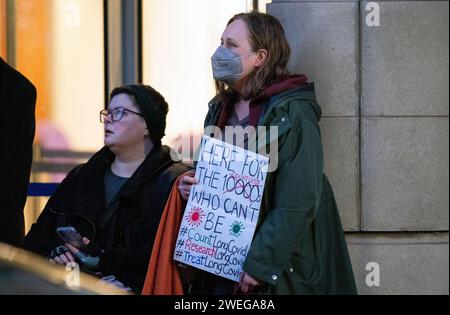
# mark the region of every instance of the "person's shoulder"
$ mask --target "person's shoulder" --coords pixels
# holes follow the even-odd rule
[[[80,164],[76,166],[70,171],[66,177],[66,179],[71,180],[84,180],[82,181],[91,180],[99,175],[104,176],[105,165],[111,164],[114,158],[113,153],[106,147],[104,147],[92,155],[85,163]]]
[[[173,161],[171,162],[173,163],[168,164],[168,166],[164,168],[163,175],[170,175],[171,177],[175,177],[175,178],[184,173],[188,171],[193,168],[187,163],[183,162],[182,162],[179,156],[175,150],[169,146],[163,145],[160,150],[164,153],[164,159]]]
[[[32,82],[21,73],[17,70],[2,60],[0,60],[0,81],[3,83],[0,85],[2,89],[6,89],[15,90],[20,89],[22,95],[27,94],[31,96],[36,96],[36,88]]]
[[[175,162],[167,168],[165,172],[166,174],[166,176],[168,176],[174,180],[180,176],[181,175],[193,169],[194,168],[186,163],[179,161],[180,162]]]
[[[304,86],[287,91],[276,96],[271,101],[277,109],[283,109],[278,111],[288,115],[291,121],[298,121],[305,118],[314,122],[319,122],[322,116],[322,111],[320,106],[317,102],[313,82]]]
[[[187,172],[192,169],[191,167],[186,164],[182,162],[173,162],[173,163],[163,170],[158,177],[158,186],[163,192],[168,194],[172,188],[177,178],[181,175]]]
[[[72,169],[69,172],[61,183],[60,185],[65,185],[78,181],[83,175],[86,168],[86,163],[84,163],[76,166]]]
[[[302,86],[297,87],[279,94],[272,97],[270,101],[286,106],[292,103],[306,103],[310,101],[316,102],[316,97],[314,83],[309,83]]]
[[[220,97],[219,95],[215,95],[208,103],[208,109],[207,114],[205,119],[205,123],[211,123],[210,119],[216,114],[219,109],[220,111],[221,105]]]
[[[213,109],[218,106],[220,106],[220,98],[219,94],[215,95],[208,103],[208,107],[209,109]]]

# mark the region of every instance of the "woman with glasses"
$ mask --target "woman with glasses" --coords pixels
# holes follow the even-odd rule
[[[185,165],[173,161],[171,148],[161,145],[161,140],[164,136],[168,106],[163,97],[151,87],[142,85],[131,85],[115,89],[111,94],[111,98],[108,108],[100,112],[100,120],[104,125],[104,147],[85,164],[79,166],[70,172],[50,199],[38,220],[26,237],[24,248],[49,258],[49,262],[65,265],[75,262],[85,271],[97,275],[105,280],[140,293],[144,281],[155,236],[164,207],[174,181],[179,175],[189,170]]]

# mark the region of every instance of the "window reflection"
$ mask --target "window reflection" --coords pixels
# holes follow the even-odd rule
[[[153,86],[165,96],[170,106],[167,122],[166,136],[163,140],[166,144],[171,145],[180,141],[190,145],[195,150],[202,132],[204,118],[206,114],[209,100],[215,95],[214,83],[211,69],[210,58],[220,43],[220,37],[229,19],[235,14],[252,10],[254,1],[242,0],[198,0],[194,1],[176,0],[155,1],[151,0],[143,0],[143,72],[144,82]],[[271,1],[259,1],[259,10],[264,9],[266,4]]]
[[[4,59],[29,79],[37,87],[35,152],[31,182],[60,182],[72,165],[81,161],[70,157],[72,151],[95,151],[103,145],[103,134],[102,127],[98,120],[98,113],[104,106],[103,0],[0,0],[0,53]],[[27,230],[45,204],[44,198],[29,198],[25,209]]]

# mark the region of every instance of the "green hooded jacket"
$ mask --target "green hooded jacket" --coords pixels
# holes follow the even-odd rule
[[[258,224],[250,250],[243,266],[244,271],[265,284],[255,289],[253,293],[264,294],[357,294],[351,263],[338,211],[332,189],[324,172],[323,152],[318,122],[321,116],[321,110],[315,99],[314,84],[308,84],[271,97],[263,106],[258,126],[278,126],[278,167],[274,172],[268,173]],[[209,110],[205,120],[205,127],[216,125],[221,109],[221,104],[214,99],[209,104]],[[269,145],[271,140],[270,135],[260,139],[252,139],[258,143],[258,148]]]

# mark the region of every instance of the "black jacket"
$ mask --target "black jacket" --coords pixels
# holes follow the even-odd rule
[[[48,202],[37,222],[26,237],[24,248],[44,256],[48,256],[51,250],[62,243],[55,231],[56,227],[70,225],[75,227],[82,235],[87,237],[107,252],[101,256],[99,269],[103,276],[114,275],[117,279],[137,292],[141,291],[145,277],[154,240],[162,213],[167,199],[174,181],[181,174],[189,170],[187,166],[173,161],[170,156],[170,149],[164,146],[160,148],[155,148],[118,193],[113,202],[113,207],[105,207],[104,175],[106,168],[114,161],[114,155],[108,148],[104,148],[97,153],[85,164],[79,166],[72,170],[58,188]],[[108,221],[104,219],[105,213],[111,210]]]
[[[21,247],[24,235],[24,219],[23,210],[26,199],[32,159],[32,147],[35,131],[35,114],[36,90],[32,83],[0,58],[0,177],[0,241]]]

